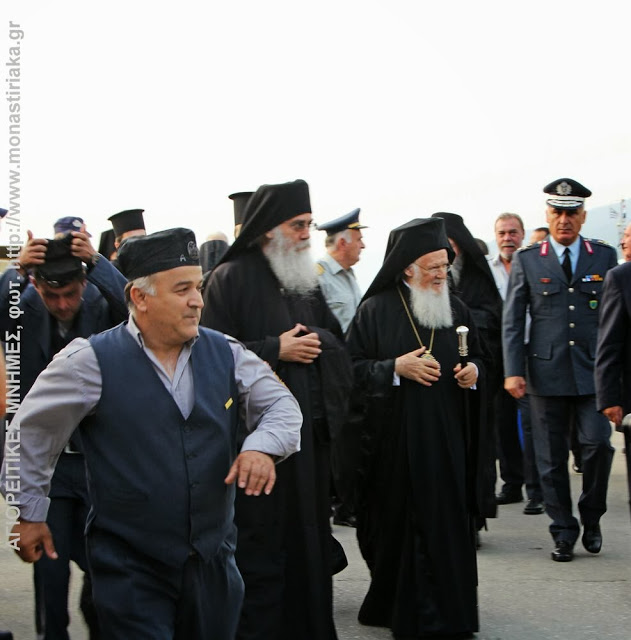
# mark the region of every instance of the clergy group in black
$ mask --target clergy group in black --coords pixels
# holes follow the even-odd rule
[[[142,209],[127,210],[111,216],[112,232],[102,237],[99,252],[86,252],[87,273],[97,273],[110,258],[137,291],[132,313],[138,315],[156,293],[143,276],[187,269],[187,279],[199,270],[198,298],[188,290],[190,313],[170,323],[166,305],[130,326],[142,348],[145,334],[176,357],[162,382],[176,381],[181,353],[221,354],[221,365],[207,361],[209,375],[193,356],[190,382],[239,385],[239,406],[249,403],[242,373],[232,372],[230,351],[217,336],[231,336],[247,351],[248,371],[265,363],[297,402],[302,420],[299,451],[284,443],[260,449],[276,461],[274,490],[237,490],[234,502],[235,535],[215,530],[233,512],[224,505],[216,520],[190,512],[190,531],[172,531],[183,566],[173,567],[159,524],[149,534],[161,561],[147,574],[151,561],[138,555],[142,519],[118,509],[104,543],[106,551],[93,557],[106,564],[131,540],[129,572],[143,571],[142,584],[168,601],[168,590],[152,581],[173,581],[173,568],[186,580],[194,574],[195,590],[186,594],[186,609],[173,608],[173,624],[162,613],[164,637],[209,639],[268,640],[336,640],[332,576],[346,566],[344,551],[331,532],[331,453],[344,431],[344,448],[335,451],[353,490],[345,498],[355,513],[359,548],[370,571],[370,586],[357,614],[361,624],[389,628],[397,639],[470,638],[479,629],[476,556],[477,532],[496,514],[494,402],[506,374],[515,382],[529,358],[521,353],[510,371],[502,373],[502,298],[486,258],[459,215],[443,212],[412,220],[390,231],[383,264],[362,299],[346,334],[324,299],[310,251],[313,220],[308,183],[298,180],[230,195],[235,207],[235,242],[214,238],[198,248],[189,231],[180,229],[146,235]],[[235,448],[226,445],[225,458],[236,455],[252,437],[253,422],[240,413],[219,419],[216,407],[193,408],[194,425],[186,417],[181,426],[177,411],[153,380],[151,389],[162,404],[150,414],[167,413],[184,432],[222,423]],[[198,599],[215,597],[217,587],[200,586],[214,561],[199,539],[222,539],[228,564],[233,554],[244,588],[227,572],[232,585],[216,603]],[[91,345],[108,374],[121,364],[111,349],[121,344],[136,355],[126,332],[118,328],[108,338],[91,338]],[[575,182],[564,178],[560,202],[555,200],[563,244],[572,244],[578,236],[564,231],[579,228],[570,220],[583,203],[568,198]],[[155,637],[157,626],[147,620],[140,604],[133,627],[107,622],[108,637],[126,639],[131,627],[139,637]],[[559,508],[551,491],[553,468],[540,443],[535,445],[550,516],[557,519]],[[95,589],[96,612],[113,616],[123,590]],[[575,286],[590,298],[589,309],[597,313],[603,283],[598,272]],[[617,395],[604,399],[612,380],[600,388],[602,410],[620,426],[623,403]],[[592,554],[600,550],[600,501],[582,541]],[[553,560],[572,560],[574,540],[551,528],[556,545]],[[255,406],[275,417],[275,399],[259,389]],[[187,473],[197,468],[185,438],[173,455],[185,457]],[[128,419],[148,450],[152,436],[130,412]],[[216,623],[222,614],[198,615],[197,607],[223,607],[230,624]],[[96,404],[97,424],[107,425],[118,413]],[[504,332],[525,344],[509,325],[520,310],[504,310]],[[202,504],[191,482],[183,513]],[[114,376],[103,391],[108,399],[123,388]],[[552,276],[537,274],[542,294],[557,275],[552,264]],[[216,477],[205,480],[209,495],[220,496]],[[554,465],[568,464],[559,440]],[[146,365],[134,355],[134,373],[144,375]],[[23,255],[46,244],[30,238]],[[104,438],[88,436],[89,447],[106,446]],[[596,340],[594,315],[588,314],[590,339]],[[603,363],[616,351],[599,344]],[[125,473],[134,478],[134,467],[126,453]],[[161,323],[178,338],[151,330]],[[98,522],[100,505],[92,505],[91,522]],[[200,344],[192,337],[198,321],[202,328]],[[606,477],[598,482],[598,496],[606,494]],[[180,615],[191,615],[197,627],[182,622]],[[506,386],[516,398],[523,388]],[[595,454],[585,445],[587,465]],[[103,463],[94,458],[97,477]],[[233,405],[232,397],[225,400],[225,412]],[[32,561],[42,551],[22,556]],[[133,449],[134,431],[126,442]]]

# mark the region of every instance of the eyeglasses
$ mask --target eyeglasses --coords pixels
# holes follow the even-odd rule
[[[451,269],[451,265],[447,264],[441,265],[434,267],[430,268],[426,268],[416,263],[418,267],[434,276],[441,274],[445,274],[449,273]]]
[[[312,221],[307,221],[300,220],[288,222],[288,225],[295,231],[302,231],[306,229],[311,229],[315,227],[315,223]]]

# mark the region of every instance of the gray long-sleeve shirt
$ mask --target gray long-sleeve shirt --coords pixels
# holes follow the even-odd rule
[[[45,371],[38,378],[9,426],[0,484],[3,495],[12,494],[12,500],[20,505],[20,518],[31,521],[44,521],[48,510],[50,482],[58,457],[81,420],[94,411],[101,394],[102,378],[95,352],[86,339],[78,338],[57,354]],[[283,458],[300,450],[300,432],[302,417],[298,403],[285,386],[281,383],[268,365],[233,338],[226,336],[234,358],[240,416],[249,432],[241,450],[255,450]],[[193,341],[183,345],[172,379],[153,353],[144,344],[140,332],[130,316],[127,328],[151,361],[154,369],[185,417],[191,413],[198,390],[194,390],[192,364],[190,360]]]

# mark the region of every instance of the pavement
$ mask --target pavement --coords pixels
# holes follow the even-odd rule
[[[489,530],[482,533],[482,546],[478,553],[480,629],[476,640],[629,640],[631,636],[631,522],[626,482],[626,465],[622,449],[622,435],[614,432],[612,442],[616,449],[610,483],[607,513],[601,521],[604,541],[601,553],[597,555],[588,554],[578,541],[575,559],[569,563],[556,563],[549,558],[552,545],[548,530],[549,518],[545,515],[526,515],[522,513],[524,503],[500,506],[498,519],[489,520]],[[334,534],[345,548],[350,566],[335,577],[335,617],[339,640],[383,640],[392,638],[389,630],[362,626],[357,621],[357,613],[369,583],[369,575],[357,548],[354,529],[334,526]],[[0,547],[0,629],[12,629],[15,640],[32,640],[35,636],[33,624],[32,568],[19,560],[4,542]],[[82,573],[74,566],[70,606],[71,618],[70,635],[73,640],[87,640],[88,636],[78,606]],[[574,500],[579,496],[582,476],[570,470]],[[0,535],[5,539],[4,505],[0,500]]]

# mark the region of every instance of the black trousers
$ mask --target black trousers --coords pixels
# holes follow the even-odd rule
[[[94,527],[87,536],[88,558],[92,574],[94,600],[103,636],[109,640],[233,640],[236,630],[243,598],[243,583],[234,559],[234,541],[226,541],[218,553],[206,563],[196,552],[190,555],[182,567],[173,567],[145,555],[119,538]],[[159,535],[159,532],[147,531],[147,535]]]
[[[61,453],[52,482],[50,495],[51,500],[47,517],[47,523],[51,531],[58,556],[57,560],[52,560],[44,554],[40,560],[34,564],[35,614],[37,635],[45,640],[69,640],[68,628],[69,623],[68,598],[71,571],[70,566],[71,561],[75,562],[84,573],[84,583],[81,596],[81,609],[90,630],[90,638],[94,640],[99,637],[95,611],[92,603],[90,578],[87,566],[84,535],[86,520],[89,509],[84,461],[83,455]]]
[[[531,396],[533,437],[537,462],[546,510],[551,519],[550,532],[555,540],[564,540],[572,544],[577,540],[580,530],[579,523],[573,515],[568,467],[569,445],[569,427],[573,417],[583,461],[583,489],[578,501],[578,508],[582,523],[595,525],[606,511],[606,496],[614,450],[610,443],[611,429],[609,421],[601,414],[596,411],[595,396]]]
[[[542,493],[537,470],[532,438],[531,415],[529,396],[516,400],[502,388],[495,397],[495,419],[497,439],[497,457],[499,461],[500,475],[505,487],[510,490],[520,490],[522,485],[526,485],[526,492],[529,499],[542,500]],[[523,447],[520,441],[518,425],[518,409],[521,416],[521,420],[523,439]]]

